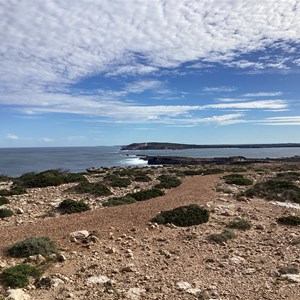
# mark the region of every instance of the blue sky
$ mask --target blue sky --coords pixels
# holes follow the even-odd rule
[[[62,1],[48,0],[0,1],[0,147],[124,145],[134,142],[159,141],[206,144],[300,142],[300,4],[298,0],[194,0],[104,0]]]

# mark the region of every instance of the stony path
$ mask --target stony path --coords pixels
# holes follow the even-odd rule
[[[117,229],[121,232],[125,232],[132,227],[136,227],[141,230],[146,228],[146,223],[160,211],[174,208],[178,206],[193,203],[203,204],[212,199],[215,195],[213,191],[213,187],[218,177],[216,174],[209,176],[195,176],[184,179],[182,185],[172,190],[168,190],[164,196],[141,202],[128,205],[108,208],[102,208],[80,214],[66,215],[53,218],[40,219],[28,224],[22,224],[15,226],[0,227],[0,239],[2,248],[18,240],[31,236],[49,236],[60,244],[70,232],[82,229],[86,229],[90,231],[97,231],[99,237],[107,237],[111,226]]]

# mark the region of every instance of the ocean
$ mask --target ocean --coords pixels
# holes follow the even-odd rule
[[[75,172],[81,172],[91,167],[136,166],[144,166],[148,163],[140,158],[136,155],[154,155],[177,156],[193,157],[197,158],[239,156],[243,156],[249,158],[270,158],[291,157],[296,155],[300,155],[300,148],[296,147],[286,148],[259,148],[247,149],[233,148],[211,149],[166,150],[122,151],[120,146],[101,146],[97,147],[62,147],[40,148],[0,148],[0,174],[16,177],[27,172],[39,172],[50,169],[55,169],[59,168]]]

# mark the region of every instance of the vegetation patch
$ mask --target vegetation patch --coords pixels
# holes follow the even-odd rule
[[[9,199],[5,198],[7,197],[1,196],[0,197],[0,206],[7,204],[11,203],[10,202]]]
[[[247,178],[246,178],[241,174],[230,174],[223,177],[225,181],[225,183],[229,184],[242,185],[252,185],[253,183],[253,181]]]
[[[17,185],[19,184],[14,183],[10,189],[9,190],[5,189],[0,190],[0,196],[7,196],[18,195],[25,194],[26,192],[26,191],[24,187]]]
[[[296,216],[291,215],[287,216],[279,217],[277,220],[278,223],[285,225],[295,226],[299,226],[300,224],[300,216]]]
[[[219,168],[211,168],[213,169],[209,169],[203,170],[202,175],[207,175],[220,174],[224,173],[224,170]]]
[[[285,201],[289,200],[300,204],[300,188],[290,181],[282,180],[275,178],[263,182],[255,184],[253,187],[238,195],[240,196],[255,197],[253,196],[264,198],[268,200]]]
[[[115,187],[127,187],[131,184],[131,180],[128,178],[120,177],[116,175],[112,174],[110,174],[106,176],[105,175],[104,179],[110,186]]]
[[[140,174],[136,174],[133,178],[134,181],[139,182],[150,182],[151,180],[151,178],[146,174],[141,172]]]
[[[182,183],[177,177],[168,175],[161,175],[157,178],[160,180],[160,183],[155,186],[155,188],[160,189],[167,189],[174,188],[178,186]]]
[[[224,231],[220,233],[214,234],[209,235],[208,238],[211,241],[217,243],[224,243],[229,240],[234,238],[235,236],[235,235],[232,231],[228,230],[224,230]]]
[[[248,220],[242,219],[240,220],[236,220],[231,222],[226,226],[233,229],[243,230],[247,230],[251,229],[252,225]]]
[[[29,278],[30,276],[36,278],[40,276],[42,272],[41,271],[41,270],[31,265],[22,263],[22,264],[17,265],[6,269],[2,272],[1,276],[3,281],[5,285],[14,288],[21,288],[26,287],[29,283]]]
[[[86,180],[82,173],[70,173],[66,171],[58,169],[53,170],[49,170],[42,172],[38,173],[32,172],[23,174],[15,180],[14,184],[23,188],[34,188],[52,186],[57,186],[66,183],[77,182],[82,181],[86,181]]]
[[[108,200],[102,204],[104,207],[117,206],[121,205],[130,204],[136,202],[136,200],[132,197],[127,195],[122,197],[116,198],[112,198]]]
[[[2,174],[1,176],[0,174],[0,182],[7,182],[13,180],[11,178],[7,176]]]
[[[9,209],[3,208],[1,209],[0,210],[0,217],[1,219],[5,218],[10,217],[15,214],[13,212],[13,211]]]
[[[82,201],[77,201],[70,199],[64,199],[59,205],[59,209],[65,214],[79,213],[82,212],[90,210],[90,209],[89,205]]]
[[[97,183],[81,182],[73,188],[70,189],[70,191],[73,191],[81,194],[86,193],[91,194],[97,196],[108,196],[112,194],[112,193],[109,188],[105,185],[101,183]]]
[[[161,196],[165,195],[163,194],[165,193],[161,190],[154,188],[153,189],[145,190],[134,193],[129,194],[127,195],[133,198],[137,201],[142,201],[147,200]]]
[[[47,237],[31,237],[21,241],[20,241],[16,243],[7,249],[7,254],[13,257],[28,257],[28,256],[40,254],[44,256],[47,256],[53,253],[57,253],[57,250],[55,244]]]
[[[166,224],[171,223],[177,226],[184,227],[196,225],[208,222],[209,218],[209,211],[206,209],[195,204],[190,204],[192,205],[178,207],[172,210],[162,212],[150,221],[160,224]]]

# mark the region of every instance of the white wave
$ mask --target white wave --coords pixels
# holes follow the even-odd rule
[[[145,166],[147,165],[147,161],[139,158],[140,157],[133,156],[135,157],[129,157],[126,159],[121,161],[121,164],[124,165],[136,165]]]

